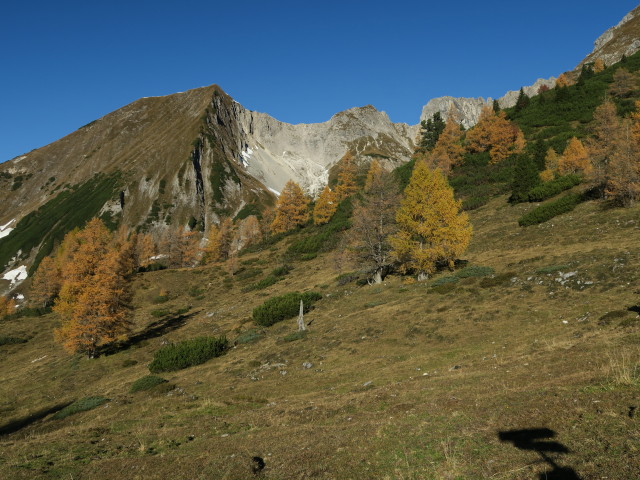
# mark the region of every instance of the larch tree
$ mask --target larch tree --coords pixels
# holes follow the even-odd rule
[[[483,152],[488,151],[490,155],[491,163],[495,164],[505,159],[514,154],[518,154],[522,152],[526,144],[522,131],[514,124],[506,119],[506,114],[502,111],[495,113],[492,108],[487,106],[482,111],[478,123],[470,130],[466,133],[467,147],[470,152]]]
[[[61,326],[54,331],[55,338],[71,353],[83,353],[90,357],[95,357],[99,346],[125,336],[128,331],[128,311],[126,303],[129,297],[129,272],[124,271],[123,262],[108,230],[100,220],[94,218],[80,231],[74,237],[75,247],[65,258],[61,266],[62,284],[59,295],[54,305],[54,311],[61,317]]]
[[[301,188],[295,181],[289,180],[283,189],[278,200],[276,208],[276,215],[271,227],[272,233],[280,233],[289,231],[304,225],[307,221],[309,216],[308,207],[308,200]]]
[[[603,190],[607,182],[608,165],[616,149],[618,139],[620,132],[620,123],[615,105],[609,100],[607,100],[595,109],[591,129],[591,137],[586,140],[586,146],[592,167],[590,178]]]
[[[352,252],[352,258],[359,267],[364,268],[369,276],[370,282],[380,283],[391,268],[393,261],[391,254],[391,247],[387,238],[396,231],[395,212],[398,205],[398,186],[393,174],[372,163],[368,176],[369,184],[363,195],[358,197],[352,217],[352,227],[346,232],[348,249]]]
[[[332,191],[327,184],[316,201],[313,212],[313,220],[315,225],[320,225],[328,223],[336,212],[338,205],[338,198],[335,192]]]
[[[640,197],[640,145],[635,139],[632,132],[632,128],[629,121],[624,121],[621,127],[620,133],[616,142],[616,147],[608,165],[608,171],[605,192],[606,197],[611,199],[617,203],[626,207],[633,205]]]
[[[429,169],[425,162],[418,162],[414,169],[409,183],[404,192],[404,196],[396,213],[398,232],[389,237],[393,255],[400,264],[402,270],[416,272],[421,280],[434,272],[438,265],[448,265],[452,267],[455,259],[465,251],[470,241],[472,230],[467,214],[461,211],[461,202],[454,199],[453,191],[440,171]]]
[[[15,301],[11,298],[4,296],[0,296],[0,318],[13,314],[16,310],[16,305]]]
[[[572,137],[569,141],[562,155],[558,160],[558,171],[560,175],[575,174],[580,174],[589,175],[592,169],[587,151],[581,141],[575,137]]]
[[[44,308],[52,305],[54,300],[59,294],[62,284],[62,279],[60,266],[56,258],[52,256],[46,256],[41,262],[33,277],[31,285],[31,293],[32,299],[38,302]]]
[[[157,248],[153,236],[149,233],[145,233],[137,235],[136,249],[136,253],[138,260],[139,265],[143,267],[147,267],[153,262],[155,257],[157,253]]]
[[[354,194],[359,190],[356,182],[357,168],[353,155],[349,151],[338,161],[339,169],[335,191],[339,202]]]
[[[262,234],[258,218],[254,215],[250,215],[240,221],[236,234],[238,246],[238,250],[250,245],[258,243],[262,240]]]
[[[203,249],[203,263],[208,264],[215,262],[221,259],[222,255],[222,248],[220,234],[221,233],[220,229],[216,224],[212,224],[209,229],[207,236],[207,240],[205,245]]]
[[[598,57],[594,62],[592,67],[594,73],[599,73],[603,71],[606,67],[606,66],[602,58]]]
[[[431,153],[431,158],[433,165],[441,169],[446,174],[450,173],[451,168],[462,163],[462,161],[465,150],[462,144],[463,133],[457,120],[454,111],[450,111],[445,127],[438,139]]]
[[[547,182],[554,179],[558,170],[559,156],[555,150],[550,146],[546,153],[545,160],[545,169],[540,172],[540,177],[543,182]]]
[[[637,87],[637,77],[624,68],[620,68],[613,74],[613,82],[611,85],[609,90],[611,94],[619,98],[625,98],[631,95]]]
[[[561,73],[556,80],[555,88],[564,88],[573,85],[574,83],[568,76],[566,73]]]

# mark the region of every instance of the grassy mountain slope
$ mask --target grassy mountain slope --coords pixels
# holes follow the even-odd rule
[[[259,455],[267,463],[262,478],[529,478],[552,468],[535,453],[499,441],[499,432],[515,429],[549,428],[570,453],[549,455],[560,465],[573,468],[582,478],[634,478],[640,475],[637,445],[640,434],[637,413],[640,384],[640,320],[629,308],[638,304],[638,208],[605,210],[598,202],[583,202],[575,211],[540,226],[520,229],[516,219],[533,206],[509,206],[503,196],[470,213],[476,232],[466,258],[472,266],[492,267],[494,276],[441,280],[453,274],[445,272],[427,283],[404,284],[395,276],[379,286],[337,285],[332,252],[306,262],[293,262],[293,270],[282,280],[262,291],[241,292],[281,263],[281,256],[299,234],[287,237],[266,251],[241,257],[245,270],[231,278],[219,267],[144,273],[136,279],[134,343],[121,351],[92,360],[67,356],[52,341],[53,316],[4,320],[2,335],[29,340],[25,343],[0,345],[0,357],[4,366],[0,386],[3,431],[16,430],[0,437],[0,475],[9,478],[251,478],[250,459]],[[147,392],[128,393],[133,382],[149,373],[147,367],[161,344],[204,335],[223,335],[240,342],[222,357],[196,367],[161,375],[169,381]],[[317,290],[325,296],[306,317],[310,329],[307,337],[287,343],[284,338],[295,331],[295,318],[261,330],[251,322],[251,310],[271,296],[297,290]],[[45,415],[28,425],[29,415],[91,395],[111,399],[95,409],[57,420]],[[168,290],[169,301],[159,303],[159,291]]]

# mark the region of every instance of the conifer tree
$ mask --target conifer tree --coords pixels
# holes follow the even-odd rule
[[[640,145],[634,138],[630,123],[627,119],[622,125],[616,142],[616,146],[607,168],[607,179],[605,191],[606,196],[617,203],[626,207],[633,205],[640,197],[640,163],[638,160],[640,157]]]
[[[227,217],[222,220],[220,224],[219,231],[220,259],[225,260],[229,257],[231,250],[231,246],[234,236],[234,228],[233,221]]]
[[[352,195],[357,192],[358,188],[356,181],[357,168],[353,156],[350,152],[347,152],[338,163],[339,169],[335,191],[339,202]]]
[[[530,101],[529,97],[525,94],[523,88],[521,88],[515,105],[515,111],[518,112],[525,108],[529,105]]]
[[[551,146],[546,152],[545,161],[545,169],[540,173],[540,177],[543,182],[547,182],[554,179],[558,170],[559,156]]]
[[[352,217],[352,225],[346,234],[348,246],[357,265],[366,270],[372,282],[380,283],[392,264],[391,248],[388,237],[396,231],[395,213],[398,203],[398,187],[393,175],[372,162],[368,175],[368,187],[358,199]]]
[[[209,232],[207,236],[207,242],[203,249],[203,263],[208,264],[215,262],[221,259],[222,255],[222,248],[220,234],[220,229],[217,225],[213,224],[210,227]]]
[[[462,144],[463,133],[452,110],[449,114],[445,127],[440,136],[431,154],[431,158],[433,165],[441,169],[443,173],[448,174],[453,166],[459,165],[462,161],[465,150]]]
[[[611,85],[610,90],[611,94],[619,98],[625,98],[631,95],[637,87],[637,77],[624,68],[620,68],[613,74],[613,82]]]
[[[416,271],[421,279],[434,272],[439,264],[452,266],[455,259],[464,252],[470,241],[472,228],[465,213],[460,211],[462,202],[454,199],[453,191],[439,170],[430,170],[425,162],[417,162],[399,208],[396,213],[396,219],[399,231],[389,238],[394,257],[398,260],[403,271]]]
[[[31,285],[31,290],[32,298],[39,303],[45,308],[51,305],[53,301],[59,294],[62,282],[60,267],[55,258],[51,256],[47,256],[41,261],[39,266],[33,277]]]
[[[538,170],[534,160],[530,155],[522,154],[517,157],[514,170],[514,176],[512,184],[512,193],[509,199],[510,203],[517,203],[527,201],[529,191],[540,183],[540,179]]]
[[[569,141],[562,155],[558,160],[558,172],[562,175],[579,173],[580,174],[589,174],[592,168],[588,156],[587,152],[581,141],[574,137],[572,137]]]
[[[421,135],[418,147],[418,150],[422,153],[431,151],[435,146],[441,133],[442,133],[445,127],[445,123],[440,112],[435,112],[433,117],[421,122]]]
[[[70,353],[84,353],[91,357],[95,356],[100,345],[110,342],[125,335],[128,331],[127,308],[126,303],[129,297],[128,284],[128,273],[124,269],[120,254],[109,232],[100,220],[94,218],[80,231],[71,238],[75,243],[75,248],[67,252],[61,265],[62,283],[59,296],[54,305],[54,311],[61,316],[61,326],[54,331],[55,337]]]
[[[156,256],[157,250],[152,234],[147,233],[137,235],[136,249],[136,253],[138,260],[139,265],[143,267],[148,267],[154,260],[152,258]]]
[[[383,169],[378,161],[375,158],[370,164],[369,170],[368,170],[364,188],[364,192],[367,193],[382,174]]]
[[[320,225],[328,223],[331,219],[336,211],[338,206],[337,195],[326,185],[316,201],[313,213],[313,220],[315,225]]]
[[[604,187],[607,182],[608,165],[615,152],[620,131],[620,123],[615,105],[609,100],[604,100],[606,101],[595,109],[591,129],[591,137],[587,140],[586,144],[592,167],[591,179],[604,191]]]
[[[287,232],[305,224],[308,219],[308,201],[301,188],[295,181],[289,180],[282,191],[278,200],[276,211],[276,215],[271,227],[273,233]]]

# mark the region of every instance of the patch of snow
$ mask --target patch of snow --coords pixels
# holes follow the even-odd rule
[[[249,165],[249,161],[254,152],[253,151],[250,147],[247,147],[246,151],[242,151],[241,154],[241,160],[244,167],[247,168]]]
[[[149,257],[150,260],[157,260],[161,259],[166,258],[169,256],[165,254],[160,254],[155,256]]]
[[[4,274],[2,278],[11,282],[11,287],[27,278],[27,266],[23,265],[15,269],[9,271]]]
[[[8,236],[9,234],[13,229],[14,228],[9,228],[9,225],[13,224],[14,221],[15,223],[15,219],[11,219],[8,223],[0,226],[0,238],[2,238]]]
[[[268,190],[275,194],[276,196],[280,196],[280,192],[279,192],[274,189],[270,187],[268,187]]]
[[[24,298],[25,298],[23,294],[19,294],[14,297],[18,300],[24,300]]]

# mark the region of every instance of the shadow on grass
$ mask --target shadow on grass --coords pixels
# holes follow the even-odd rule
[[[569,467],[561,467],[550,454],[556,454],[560,455],[570,453],[569,449],[559,442],[547,440],[556,436],[556,432],[547,428],[515,430],[502,431],[498,433],[499,439],[503,442],[507,442],[512,443],[517,449],[534,451],[538,453],[543,461],[549,465],[552,469],[540,474],[537,478],[541,480],[582,480],[573,469]]]
[[[10,422],[0,426],[0,436],[14,433],[44,418],[49,415],[58,412],[74,402],[71,401],[44,408],[36,412],[22,418]]]
[[[126,350],[143,341],[158,337],[175,330],[185,325],[186,321],[201,312],[195,311],[188,314],[184,314],[170,317],[153,322],[142,331],[132,335],[126,340],[102,346],[97,355],[112,355],[121,351]]]

